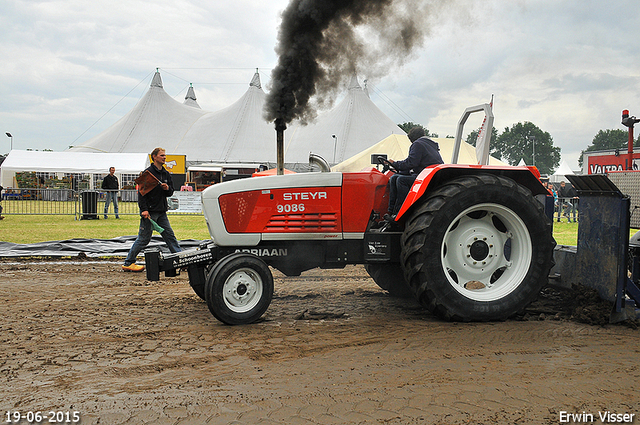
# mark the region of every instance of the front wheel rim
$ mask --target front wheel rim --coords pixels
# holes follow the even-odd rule
[[[263,281],[259,274],[254,270],[250,268],[241,268],[233,272],[225,281],[223,288],[223,296],[225,304],[229,309],[236,313],[242,313],[250,311],[259,303],[262,296],[263,288]]]
[[[526,225],[520,217],[510,209],[502,205],[486,203],[473,206],[463,211],[451,222],[444,236],[440,254],[441,262],[445,276],[453,288],[466,297],[476,301],[488,302],[498,300],[513,292],[524,280],[530,267],[533,250],[530,234]]]

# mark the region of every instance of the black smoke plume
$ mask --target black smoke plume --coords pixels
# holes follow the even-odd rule
[[[359,72],[365,73],[369,78],[382,75],[406,61],[412,49],[421,45],[428,28],[426,20],[430,6],[428,2],[417,0],[292,0],[283,13],[276,51],[279,57],[278,63],[272,72],[271,84],[265,107],[265,118],[281,128],[295,119],[305,123],[315,118],[317,109],[322,109],[332,104],[336,94],[351,76]]]

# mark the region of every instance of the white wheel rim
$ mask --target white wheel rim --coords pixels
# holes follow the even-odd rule
[[[446,277],[453,288],[466,297],[478,301],[488,302],[504,298],[519,286],[529,270],[533,250],[530,234],[525,224],[518,215],[508,208],[497,204],[486,203],[476,205],[465,210],[452,221],[445,234],[440,252],[442,266]]]
[[[237,313],[243,313],[252,310],[260,301],[263,291],[263,283],[259,274],[254,270],[250,268],[241,268],[233,272],[226,280],[223,287],[223,295],[226,306],[233,311]]]

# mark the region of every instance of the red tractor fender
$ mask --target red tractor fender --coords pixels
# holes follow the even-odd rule
[[[469,175],[474,175],[483,173],[488,174],[498,175],[510,178],[531,191],[533,195],[543,194],[548,195],[548,192],[540,180],[540,174],[537,168],[532,166],[502,166],[480,165],[450,164],[441,164],[425,168],[417,177],[396,217],[397,221],[427,192],[457,178]]]

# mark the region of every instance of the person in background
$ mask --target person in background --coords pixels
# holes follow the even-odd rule
[[[118,196],[119,184],[118,179],[115,175],[115,167],[109,167],[109,174],[103,179],[101,188],[105,191],[105,200],[104,215],[104,219],[108,219],[108,211],[111,201],[113,201],[115,217],[117,219],[119,219]]]
[[[1,215],[2,214],[3,208],[0,202],[0,221],[1,220],[5,218]],[[2,200],[2,196],[3,186],[0,186],[0,201]]]
[[[554,218],[557,210],[558,212],[558,221],[560,221],[560,211],[558,208],[558,198],[557,193],[552,183],[548,181],[543,181],[543,185],[547,190],[550,195],[553,196],[554,202],[553,216]]]
[[[383,217],[388,221],[393,220],[400,209],[407,195],[417,176],[425,167],[436,164],[442,164],[443,160],[439,152],[439,147],[437,143],[425,136],[424,128],[418,126],[413,128],[408,132],[408,137],[412,144],[409,150],[408,157],[404,160],[398,161],[388,160],[398,172],[392,176],[389,181],[390,192],[389,207],[389,212]]]
[[[567,186],[565,182],[561,181],[560,187],[558,191],[558,196],[561,200],[560,201],[563,208],[563,214],[567,219],[567,221],[571,223],[570,212],[573,212],[574,223],[576,220],[576,208],[574,204],[577,202],[577,194],[575,190],[571,187]]]
[[[144,266],[135,264],[137,256],[148,244],[152,238],[153,227],[150,219],[154,220],[158,225],[164,229],[161,233],[161,236],[171,252],[174,253],[182,251],[180,246],[171,227],[166,213],[168,209],[168,205],[167,198],[173,195],[174,191],[171,175],[164,167],[166,159],[166,153],[164,149],[160,148],[155,148],[151,154],[153,162],[147,169],[160,183],[144,196],[138,192],[138,203],[141,217],[138,236],[131,248],[122,266],[123,271],[136,272],[140,272],[144,270]]]
[[[558,203],[558,196],[556,191],[552,183],[548,182],[545,183],[545,186],[550,194],[551,195],[553,196],[554,200],[554,207],[557,207]]]
[[[577,192],[573,186],[574,185],[568,185],[568,190],[567,192],[570,197],[571,201],[570,215],[572,215],[574,224],[575,223],[577,223],[577,210],[579,198]]]

